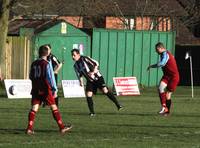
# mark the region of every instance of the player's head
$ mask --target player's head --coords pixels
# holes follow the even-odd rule
[[[72,49],[71,52],[72,58],[74,61],[78,61],[79,60],[81,55],[80,54],[79,50],[77,49]]]
[[[46,44],[42,46],[46,46],[48,49],[48,55],[52,54],[51,53],[51,45],[50,44]]]
[[[48,56],[49,52],[48,50],[50,50],[45,46],[43,45],[39,47],[39,51],[38,54],[39,52],[39,57],[41,57]]]
[[[155,46],[156,52],[159,54],[166,50],[163,43],[162,42],[158,42]]]

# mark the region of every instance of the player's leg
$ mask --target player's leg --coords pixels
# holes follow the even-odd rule
[[[98,89],[99,87],[105,95],[112,101],[114,102],[118,110],[122,109],[122,107],[115,96],[114,95],[107,87],[106,85],[103,77],[100,77],[97,82]]]
[[[65,127],[65,125],[62,120],[61,115],[55,102],[55,98],[56,92],[53,93],[53,92],[49,90],[48,95],[45,97],[48,107],[49,105],[52,111],[52,114],[54,118],[57,123],[60,130],[61,132]]]
[[[179,77],[177,76],[178,77],[173,77],[169,82],[167,87],[166,96],[166,105],[169,111],[167,112],[170,113],[171,106],[172,102],[171,97],[172,94],[175,90],[179,82]]]
[[[172,103],[171,98],[172,92],[168,91],[166,93],[166,105],[168,109],[168,113],[170,113],[171,105]]]
[[[101,87],[102,92],[115,104],[118,110],[122,109],[122,107],[115,96],[114,95],[111,91],[109,91],[107,87],[103,87],[102,89]]]
[[[52,114],[60,129],[63,129],[65,125],[64,124],[62,120],[61,115],[58,109],[56,104],[51,104],[50,107],[52,111]]]
[[[93,99],[92,98],[94,93],[92,92],[96,92],[97,89],[96,88],[94,84],[95,83],[93,83],[89,81],[87,81],[86,86],[86,98],[89,110],[90,113],[89,114],[90,116],[94,116],[95,115],[94,106]]]
[[[54,118],[57,123],[61,133],[63,134],[70,130],[72,128],[71,124],[66,125],[63,123],[61,115],[56,104],[52,104],[50,105],[52,112],[52,114]]]
[[[56,95],[55,100],[56,105],[59,106],[59,97],[60,96]],[[58,74],[54,74],[56,82],[56,86],[58,82]]]
[[[32,105],[33,104],[31,109],[28,115],[28,125],[26,130],[26,134],[30,135],[34,134],[34,132],[33,128],[34,124],[35,116],[38,111],[39,107],[39,103],[32,101]]]
[[[92,97],[93,96],[93,92],[91,91],[86,91],[86,96],[88,107],[90,112],[90,116],[94,116],[95,114],[94,109],[94,105]]]
[[[162,114],[169,111],[168,110],[168,109],[166,105],[166,94],[165,90],[167,86],[167,85],[166,81],[161,80],[158,88],[159,96],[161,104],[161,106],[162,106],[160,111],[158,112],[161,114]]]
[[[59,99],[58,95],[55,99],[55,102],[58,107],[59,105]]]

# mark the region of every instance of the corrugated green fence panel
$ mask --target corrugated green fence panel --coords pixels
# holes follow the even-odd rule
[[[108,32],[101,32],[100,37],[100,46],[101,44],[99,51],[100,49],[99,60],[99,64],[101,65],[100,70],[106,81],[107,81],[107,75],[108,63],[107,65],[108,61],[108,40],[109,42],[108,37]]]
[[[142,55],[141,70],[141,78],[140,83],[143,84],[148,84],[148,78],[147,65],[149,65],[149,61],[150,55],[149,57],[150,45],[150,33],[148,32],[144,32],[143,35],[143,40],[142,38],[143,44],[142,49],[142,53],[141,57]]]
[[[158,61],[158,56],[155,50],[155,45],[158,41],[158,33],[153,32],[152,34],[151,32],[151,39],[150,43],[151,41],[150,47],[150,51],[149,55],[150,57],[148,66],[150,64],[157,63]],[[158,69],[152,69],[148,72],[149,76],[149,79],[148,86],[152,86],[156,84],[157,84],[157,79]]]
[[[132,67],[133,63],[133,58],[134,52],[133,54],[134,50],[133,51],[134,47],[133,49],[134,43],[134,34],[131,32],[127,32],[126,35],[126,41],[125,45],[126,45],[125,51],[126,49],[125,54],[125,76],[132,76],[133,74],[133,65]]]
[[[173,41],[175,34],[171,33],[167,34],[167,39],[166,48],[172,52],[172,54],[176,53],[174,52],[175,48],[175,42]]]
[[[124,65],[125,65],[124,63],[125,59],[124,61],[125,55],[124,57],[125,53],[125,32],[118,32],[117,47],[117,59],[116,72],[116,76],[120,77],[123,76],[124,76]]]
[[[93,45],[92,49],[91,54],[92,52],[92,57],[97,60],[99,60],[99,54],[100,50],[99,52],[100,48],[100,38],[101,40],[100,36],[100,32],[96,32],[94,33],[93,34],[93,40],[92,47]]]
[[[162,73],[161,69],[151,69],[150,72],[147,72],[146,69],[149,64],[154,64],[159,61],[159,57],[155,50],[155,44],[159,41],[163,42],[167,47],[172,48],[174,47],[174,32],[166,32],[144,31],[134,31],[112,30],[98,29],[94,29],[93,32],[92,53],[92,57],[100,62],[100,69],[103,74],[108,85],[112,86],[113,83],[112,78],[122,76],[136,76],[139,84],[140,83],[147,86],[154,86],[158,84],[161,77]]]
[[[134,49],[134,58],[133,65],[134,69],[133,72],[133,76],[136,76],[139,83],[141,80],[141,63],[142,47],[143,42],[142,39],[142,33],[140,32],[135,32],[135,36]]]
[[[109,40],[108,55],[108,59],[107,74],[108,75],[107,79],[107,83],[112,85],[113,81],[113,77],[117,76],[116,75],[116,68],[115,68],[117,64],[117,55],[116,57],[117,49],[117,32],[109,32]]]

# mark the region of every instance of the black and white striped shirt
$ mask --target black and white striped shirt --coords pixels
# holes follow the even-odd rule
[[[101,75],[98,69],[99,64],[98,63],[98,62],[91,58],[86,56],[81,56],[79,60],[75,62],[74,67],[76,73],[78,78],[82,77],[83,75],[87,80],[91,81],[98,80],[99,77],[101,77]],[[90,73],[90,72],[94,73],[92,76]]]

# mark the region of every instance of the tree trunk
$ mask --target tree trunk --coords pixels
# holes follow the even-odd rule
[[[9,12],[10,6],[9,8],[10,0],[2,0],[1,4],[0,5],[0,81],[4,76],[5,78],[6,68],[6,61],[5,63],[6,55],[6,42],[8,27]]]

